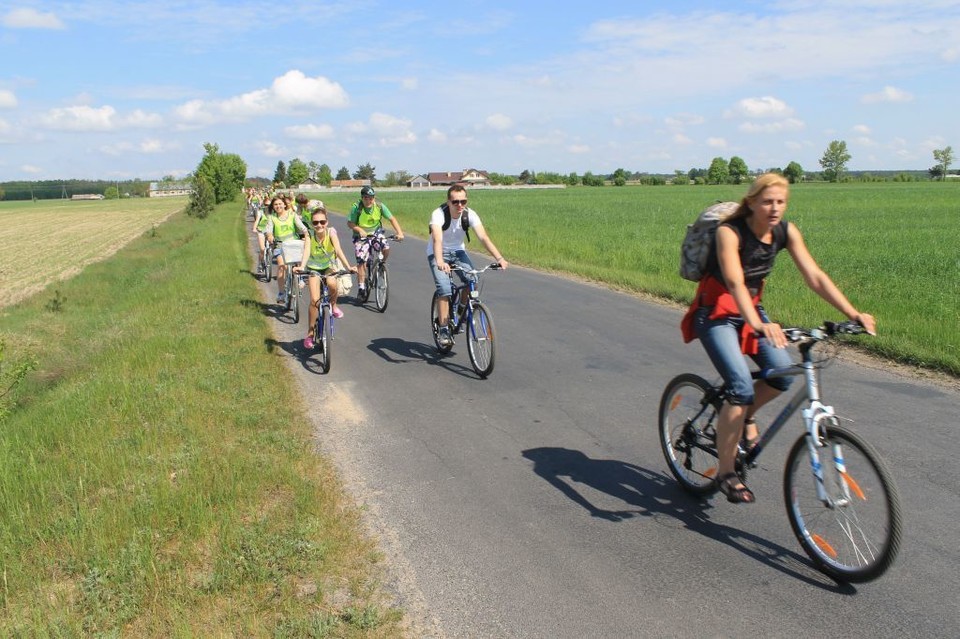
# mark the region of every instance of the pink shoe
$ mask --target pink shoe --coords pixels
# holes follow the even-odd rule
[[[344,315],[343,311],[337,305],[332,311],[332,313],[333,317],[338,319],[343,317]]]
[[[315,345],[314,340],[313,338],[308,336],[304,339],[303,344],[304,348],[308,350],[310,350],[314,349]]]

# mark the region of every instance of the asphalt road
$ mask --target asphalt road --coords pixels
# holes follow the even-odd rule
[[[418,637],[734,637],[760,632],[763,636],[956,637],[960,626],[957,525],[960,520],[956,391],[837,359],[824,373],[825,396],[886,459],[901,492],[905,536],[898,560],[885,576],[871,583],[841,587],[814,569],[792,535],[781,497],[782,467],[787,448],[800,433],[800,421],[780,434],[750,477],[757,504],[739,507],[717,498],[702,503],[682,493],[667,471],[656,437],[657,408],[663,387],[676,373],[713,371],[698,344],[683,345],[678,328],[681,312],[603,288],[516,267],[486,274],[483,296],[497,321],[497,367],[486,381],[473,374],[462,338],[445,358],[435,353],[427,317],[432,288],[423,241],[411,238],[395,247],[390,260],[392,296],[386,314],[345,302],[345,318],[338,323],[332,370],[323,376],[301,348],[306,319],[296,326],[265,303],[278,337],[269,346],[284,353],[315,410],[318,442],[333,459],[384,546],[402,604],[412,613]],[[349,237],[342,218],[331,216],[349,251]]]

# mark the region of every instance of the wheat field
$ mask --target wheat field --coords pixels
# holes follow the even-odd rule
[[[51,200],[0,202],[0,307],[14,304],[54,283],[73,276],[89,264],[107,258],[130,241],[148,231],[185,207],[187,203],[187,197],[88,201]]]

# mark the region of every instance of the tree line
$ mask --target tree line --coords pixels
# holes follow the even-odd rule
[[[595,174],[589,171],[581,175],[574,172],[566,174],[525,170],[516,176],[488,171],[491,184],[508,186],[518,184],[561,184],[569,186],[623,186],[629,183],[649,185],[676,184],[740,184],[763,172],[774,172],[782,174],[792,183],[803,181],[841,182],[855,179],[871,181],[889,179],[895,181],[916,181],[921,179],[922,172],[897,171],[885,178],[870,172],[850,172],[847,167],[852,158],[845,141],[835,140],[830,142],[819,161],[821,172],[806,172],[798,162],[792,161],[783,168],[779,167],[751,170],[743,158],[735,155],[728,160],[722,157],[714,158],[709,167],[674,171],[674,175],[652,174],[619,168],[610,174]],[[329,186],[333,180],[363,179],[379,186],[403,186],[416,176],[405,170],[393,171],[380,180],[376,175],[376,168],[369,163],[359,166],[352,172],[344,165],[334,174],[329,165],[293,158],[287,163],[279,160],[272,181],[273,186],[283,188],[292,187],[312,180],[323,186]],[[945,179],[954,158],[951,146],[932,151],[937,164],[926,172],[933,179]]]

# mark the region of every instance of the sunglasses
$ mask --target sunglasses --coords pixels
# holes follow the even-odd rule
[[[328,221],[328,220],[324,219],[322,220],[312,220],[312,224],[315,226],[320,226],[327,225]]]
[[[468,201],[467,199],[454,199],[450,200],[450,202],[455,205],[461,205],[466,206]]]

